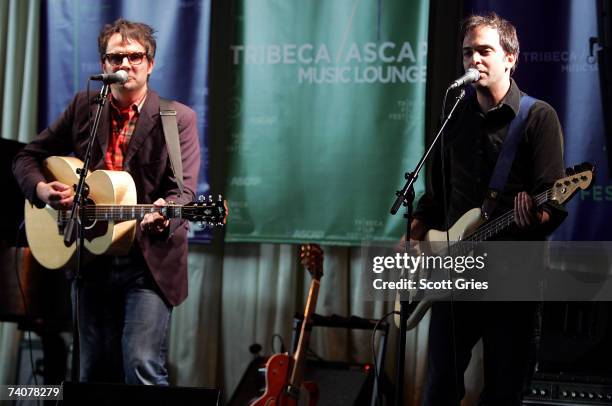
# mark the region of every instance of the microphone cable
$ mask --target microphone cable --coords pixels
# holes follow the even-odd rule
[[[375,399],[375,406],[382,405],[383,403],[381,399],[381,390],[380,373],[383,371],[378,371],[378,362],[375,343],[376,335],[380,325],[385,320],[392,315],[399,315],[401,312],[393,310],[387,313],[382,316],[375,324],[372,331],[371,338],[371,342],[372,362],[374,369],[374,387],[376,388]]]

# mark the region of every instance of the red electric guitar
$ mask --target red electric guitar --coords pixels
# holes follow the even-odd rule
[[[266,389],[264,394],[249,406],[295,406],[299,405],[310,406],[316,406],[319,397],[318,388],[315,382],[303,382],[303,376],[306,358],[306,353],[309,344],[312,316],[315,310],[320,284],[320,280],[323,275],[323,251],[317,244],[301,245],[301,262],[311,274],[312,280],[305,310],[297,347],[293,357],[286,353],[272,355],[266,364]]]

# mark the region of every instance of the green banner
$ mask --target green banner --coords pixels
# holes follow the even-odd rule
[[[235,78],[235,90],[228,145],[230,163],[227,190],[230,212],[226,241],[286,242],[314,241],[337,244],[353,245],[365,240],[385,241],[398,240],[405,226],[401,214],[390,216],[389,211],[394,199],[394,192],[404,184],[404,172],[413,169],[424,149],[424,115],[429,0],[387,0],[383,1],[335,0],[318,1],[250,0],[238,2],[233,16],[236,29],[235,42],[229,46]],[[417,196],[423,192],[422,182],[417,185]]]

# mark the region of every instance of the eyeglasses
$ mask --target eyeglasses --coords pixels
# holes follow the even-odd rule
[[[133,52],[131,53],[108,53],[104,55],[104,59],[105,59],[113,66],[118,66],[122,64],[125,57],[127,57],[130,64],[135,65],[142,63],[143,59],[147,54],[143,52]]]

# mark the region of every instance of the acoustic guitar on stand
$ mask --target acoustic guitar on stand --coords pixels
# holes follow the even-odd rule
[[[289,353],[276,354],[270,357],[266,365],[266,388],[264,394],[252,402],[250,406],[316,406],[319,397],[318,388],[315,382],[304,382],[303,378],[307,352],[310,336],[312,319],[316,306],[321,278],[323,274],[323,250],[316,244],[301,245],[300,257],[302,265],[308,270],[312,278],[297,347],[294,355],[290,357]]]

